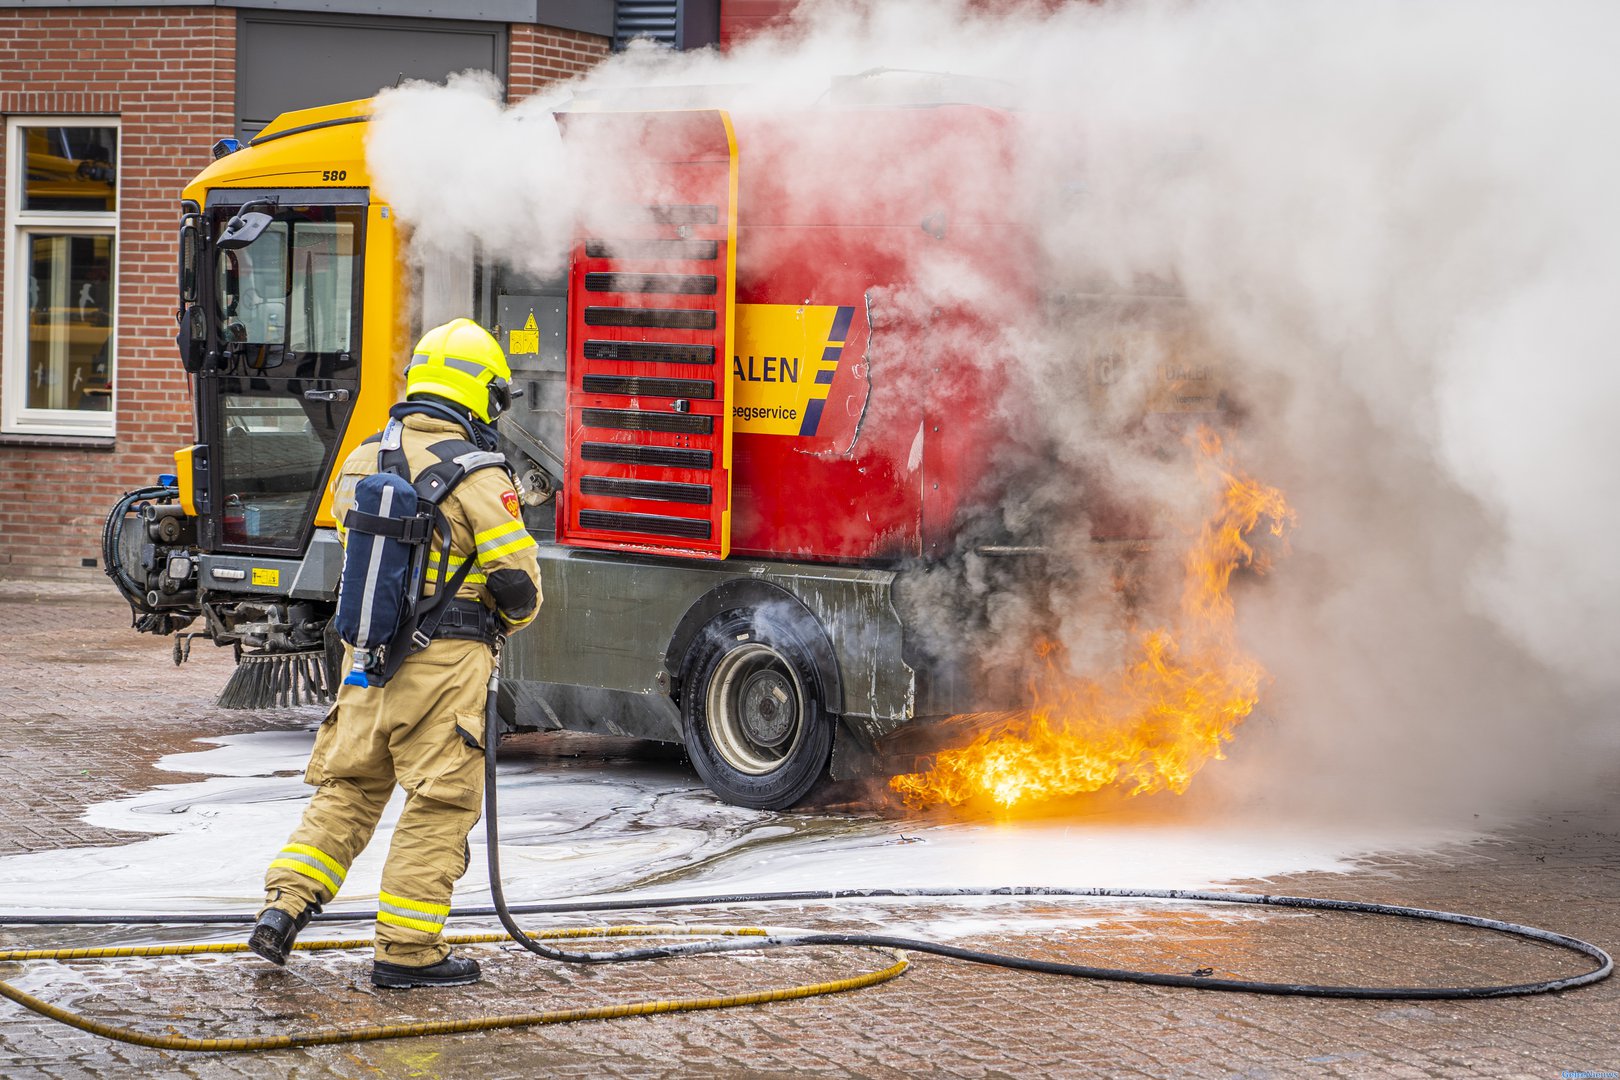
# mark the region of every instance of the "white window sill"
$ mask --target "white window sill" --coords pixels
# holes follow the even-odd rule
[[[0,433],[0,447],[23,447],[41,449],[112,451],[116,446],[116,438],[110,435],[48,434],[24,433]]]

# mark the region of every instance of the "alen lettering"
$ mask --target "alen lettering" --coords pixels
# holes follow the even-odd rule
[[[755,382],[798,383],[800,358],[767,356],[759,357],[750,356],[746,357],[734,356],[734,379],[738,381]]]

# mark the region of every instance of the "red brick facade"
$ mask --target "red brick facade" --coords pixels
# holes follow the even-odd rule
[[[582,74],[606,56],[611,45],[608,38],[580,32],[531,25],[515,24],[510,27],[508,62],[508,99],[517,101],[556,81]]]
[[[173,470],[172,452],[195,441],[188,386],[174,346],[176,297],[175,264],[180,192],[209,161],[213,140],[233,130],[235,121],[237,14],[232,8],[157,8],[15,9],[0,11],[0,115],[105,115],[120,120],[119,140],[115,434],[114,440],[0,435],[0,576],[96,575],[102,520],[121,493]],[[529,25],[510,26],[509,93],[514,101],[557,79],[581,72],[609,51],[607,38]],[[14,148],[0,144],[0,165]]]
[[[24,10],[0,11],[0,112],[9,115],[106,115],[120,120],[119,231],[115,274],[118,314],[115,348],[116,436],[113,448],[71,448],[74,438],[38,447],[3,445],[14,440],[0,434],[0,551],[0,574],[28,576],[88,571],[82,560],[98,558],[101,521],[121,492],[173,470],[172,451],[193,441],[187,382],[174,350],[175,244],[179,191],[209,161],[211,142],[234,125],[236,15],[232,9],[103,8],[46,13]]]

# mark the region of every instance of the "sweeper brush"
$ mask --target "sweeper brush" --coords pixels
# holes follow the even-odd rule
[[[324,650],[316,649],[296,652],[245,652],[240,656],[236,670],[223,689],[217,701],[219,707],[237,709],[259,709],[330,703],[333,699],[333,682]]]

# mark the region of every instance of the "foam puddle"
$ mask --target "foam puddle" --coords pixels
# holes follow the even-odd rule
[[[509,902],[621,893],[658,895],[781,890],[1025,885],[1203,889],[1228,881],[1307,871],[1345,871],[1367,853],[1431,850],[1476,839],[1477,834],[1435,828],[1339,825],[1260,819],[1146,822],[1118,814],[1077,823],[933,824],[828,814],[777,814],[722,804],[683,768],[648,762],[522,759],[503,763],[499,771],[503,874]],[[95,826],[153,834],[151,838],[113,847],[58,850],[0,858],[0,908],[9,913],[244,912],[258,906],[262,870],[287,838],[310,791],[300,780],[314,732],[273,731],[204,739],[210,749],[164,757],[160,769],[205,776],[88,807],[84,818]],[[894,909],[927,905],[926,925],[909,924],[907,931],[956,936],[1007,927],[1018,905],[983,898],[940,911],[937,901],[894,901]],[[371,844],[352,868],[337,908],[370,909],[402,798],[397,792]],[[456,889],[456,903],[469,906],[489,903],[482,828],[473,830],[471,867]]]

